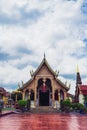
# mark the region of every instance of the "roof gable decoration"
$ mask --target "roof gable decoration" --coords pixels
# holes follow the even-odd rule
[[[67,80],[65,83],[65,85],[70,91],[71,84],[67,84]]]
[[[68,92],[70,90],[71,84],[69,84],[68,86],[67,81],[64,83],[60,80],[57,78],[56,77],[57,82],[61,85],[62,85],[62,87],[66,89]]]
[[[46,66],[51,73],[55,76],[55,73],[50,66],[45,58],[45,56],[41,63],[37,69],[34,73],[34,75],[36,75],[42,67],[43,65],[47,65]]]
[[[34,71],[32,70],[30,70],[30,74],[32,78],[34,75]]]
[[[42,67],[43,65],[47,65],[46,66],[48,69],[54,76],[56,79],[59,75],[59,70],[56,70],[55,73],[48,63],[45,57],[44,57],[41,63],[35,72],[32,70],[30,70],[30,74],[32,78],[37,74]]]

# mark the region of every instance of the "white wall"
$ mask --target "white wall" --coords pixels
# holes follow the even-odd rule
[[[84,95],[80,94],[79,95],[79,103],[83,104],[84,106]]]

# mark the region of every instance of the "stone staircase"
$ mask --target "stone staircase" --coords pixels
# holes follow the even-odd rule
[[[59,111],[57,109],[53,108],[50,106],[41,106],[31,109],[31,112],[34,113],[58,113]]]

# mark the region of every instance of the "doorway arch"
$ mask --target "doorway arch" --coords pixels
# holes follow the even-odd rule
[[[41,106],[49,106],[50,105],[51,97],[52,89],[51,84],[51,80],[47,78],[44,83],[43,78],[40,78],[38,81],[37,93],[38,97],[37,95],[38,103],[38,105]]]
[[[64,100],[64,94],[63,90],[60,90],[60,100]]]

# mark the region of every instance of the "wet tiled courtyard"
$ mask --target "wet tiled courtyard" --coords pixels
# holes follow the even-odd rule
[[[69,114],[11,114],[13,115],[9,115],[1,117],[0,118],[0,130],[87,130],[87,116],[85,115],[77,115],[73,114],[75,115]]]

